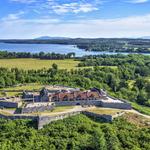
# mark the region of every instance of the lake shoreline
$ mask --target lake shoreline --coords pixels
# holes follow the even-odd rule
[[[59,44],[36,44],[28,43],[30,44],[18,43],[20,44],[12,43],[0,43],[0,51],[15,52],[24,52],[28,53],[29,52],[33,54],[42,52],[47,53],[65,54],[71,53],[75,53],[76,55],[76,57],[80,57],[92,55],[114,55],[121,54],[126,55],[133,54],[150,55],[150,53],[146,52],[139,52],[141,53],[135,52],[121,52],[103,51],[86,51],[88,50],[78,48],[78,46],[77,45]]]

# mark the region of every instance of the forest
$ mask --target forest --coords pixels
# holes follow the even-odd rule
[[[40,53],[36,53],[24,52],[12,52],[4,51],[0,51],[0,59],[7,59],[22,58],[36,58],[43,59],[54,60],[58,60],[69,59],[75,57],[75,53],[62,54],[52,53],[45,53],[41,51]]]
[[[45,126],[42,130],[37,130],[33,122],[29,120],[6,120],[0,119],[0,150],[18,150],[22,149],[27,150],[68,150],[150,150],[150,128],[144,127],[138,127],[137,125],[129,123],[125,118],[119,118],[113,121],[113,123],[104,123],[99,120],[94,120],[83,115],[79,115],[62,120],[57,121]]]
[[[150,107],[150,56],[138,55],[127,55],[129,56],[121,55],[113,55],[115,56],[102,55],[102,56],[90,58],[90,56],[87,58],[82,58],[81,62],[78,66],[83,66],[86,68],[76,69],[72,69],[69,71],[65,69],[60,69],[55,63],[48,69],[43,68],[38,70],[26,70],[15,68],[10,69],[4,68],[0,68],[0,88],[2,88],[25,83],[34,83],[49,84],[56,85],[54,84],[62,85],[66,85],[74,87],[78,87],[82,89],[88,89],[94,87],[105,89],[111,95],[119,98],[128,100],[132,102],[135,102],[141,105],[148,106]],[[110,67],[114,65],[116,67]]]
[[[12,43],[25,44],[23,43],[30,44],[35,44],[33,43],[40,44],[60,44],[73,45],[77,45],[77,47],[88,51],[101,51],[118,52],[123,52],[140,53],[150,53],[150,40],[148,39],[139,39],[121,38],[98,38],[94,39],[78,38],[73,39],[71,38],[67,38],[63,39],[55,39],[41,40],[37,39],[21,40],[0,40],[0,42],[8,43]]]

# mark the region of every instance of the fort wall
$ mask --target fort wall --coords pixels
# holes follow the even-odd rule
[[[102,119],[107,122],[112,122],[114,118],[116,118],[123,115],[124,113],[125,112],[121,112],[114,115],[98,114],[92,112],[84,111],[74,111],[76,112],[72,112],[61,114],[54,116],[39,116],[38,121],[38,129],[44,128],[43,127],[43,126],[48,124],[54,121],[61,120],[68,117],[80,114],[83,114],[89,117],[92,117],[96,119]]]
[[[131,104],[126,102],[127,103],[124,102],[120,103],[122,102],[118,103],[120,102],[115,103],[113,102],[109,102],[105,101],[107,102],[101,101],[100,103],[102,104],[99,104],[103,107],[110,108],[123,109],[130,109],[128,110],[132,109]]]
[[[68,117],[77,115],[81,113],[81,111],[77,111],[73,112],[65,113],[54,116],[39,116],[38,119],[38,129],[44,128],[43,127],[43,126],[48,124],[54,121],[61,120]]]
[[[83,111],[82,113],[87,116],[89,117],[93,117],[95,119],[100,119],[101,121],[101,119],[107,122],[112,122],[113,120],[114,119],[118,117],[123,115],[124,113],[125,112],[120,112],[113,115],[100,114],[92,113],[94,112]]]
[[[100,106],[101,104],[100,100],[80,100],[76,101],[62,101],[54,102],[56,106],[69,106],[82,105],[91,105]]]
[[[38,116],[33,116],[19,115],[8,115],[0,114],[0,118],[13,120],[20,119],[27,119],[34,120],[38,120]]]
[[[90,117],[94,117],[96,119],[102,119],[106,121],[107,122],[112,122],[114,118],[118,117],[124,114],[124,112],[123,112],[113,115],[97,114],[92,112],[84,111],[76,111],[72,112],[64,113],[58,115],[52,116],[35,116],[19,115],[9,116],[1,114],[0,113],[0,118],[15,120],[16,119],[30,119],[36,121],[37,121],[37,127],[38,129],[42,129],[43,127],[44,126],[54,121],[61,120],[68,117],[77,115],[82,113],[83,114]]]
[[[13,108],[17,108],[21,106],[22,104],[22,102],[18,102],[8,101],[0,101],[0,107]]]
[[[30,107],[25,108],[27,107],[24,108],[23,107],[21,112],[24,113],[28,113],[39,112],[50,111],[54,109],[54,106],[53,105],[49,105],[47,106],[41,106],[35,107],[37,106],[33,107],[30,108]]]

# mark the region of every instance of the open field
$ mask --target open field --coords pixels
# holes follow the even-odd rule
[[[75,107],[73,106],[56,106],[58,107],[54,107],[56,108],[52,111],[53,113],[58,112],[62,112],[67,110],[72,109]]]
[[[81,61],[76,61],[72,59],[58,60],[48,60],[34,59],[26,58],[23,58],[19,59],[0,59],[0,67],[13,68],[17,68],[27,70],[35,69],[36,70],[44,68],[46,68],[46,69],[51,67],[53,63],[57,64],[59,69],[69,69],[67,70],[76,69],[93,68],[93,66],[89,67],[78,67],[78,65],[80,62]],[[99,66],[100,68],[105,67],[109,67],[113,69],[117,69],[117,66]]]
[[[123,110],[118,109],[104,108],[94,108],[92,109],[88,109],[89,112],[94,112],[92,113],[100,114],[113,115],[117,113],[117,112],[121,112]]]
[[[60,69],[66,69],[70,70],[71,69],[75,69],[77,66],[79,62],[80,61],[76,61],[72,59],[58,60],[48,60],[32,59],[0,59],[0,67],[13,68],[26,69],[24,70],[37,69],[35,70],[45,68],[50,68],[54,63],[57,64]]]
[[[6,111],[4,111],[0,109],[0,114],[3,115],[11,116],[12,114]]]
[[[64,113],[73,111],[76,107],[74,106],[57,106],[53,109],[55,110],[50,111],[38,112],[31,113],[31,114],[36,115],[46,115],[50,116],[57,115],[60,113]]]

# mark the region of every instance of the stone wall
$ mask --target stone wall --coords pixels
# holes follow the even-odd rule
[[[55,105],[58,106],[66,106],[71,105],[69,106],[82,105],[91,105],[100,106],[101,105],[101,101],[99,100],[81,100],[77,101],[61,101],[55,102]]]
[[[77,115],[82,113],[82,114],[86,115],[90,117],[93,117],[97,119],[103,119],[107,122],[112,122],[114,118],[118,117],[124,114],[124,112],[118,113],[114,115],[113,115],[97,114],[92,112],[84,111],[74,111],[76,112],[63,113],[58,115],[52,116],[33,116],[21,115],[17,115],[9,116],[0,114],[0,118],[15,120],[16,119],[29,119],[37,121],[37,127],[38,129],[42,129],[44,125],[46,125],[54,121],[61,120],[68,117]]]
[[[94,112],[83,111],[82,113],[87,116],[92,117],[96,119],[102,119],[107,122],[112,122],[113,120],[113,119],[112,115],[100,114],[92,113]]]
[[[118,103],[111,102],[113,103],[109,102],[106,101],[106,102],[103,101],[102,100],[100,105],[103,107],[110,108],[124,109],[132,109],[131,104],[126,102],[121,103],[117,102]]]
[[[107,122],[112,122],[113,120],[114,119],[123,115],[125,112],[120,112],[113,115],[100,114],[92,113],[94,112],[83,111],[82,113],[87,116],[92,117],[96,119],[102,119]]]
[[[59,120],[72,116],[77,115],[81,113],[81,111],[77,111],[73,112],[65,113],[54,116],[39,116],[38,119],[38,129],[44,128],[43,127],[43,126],[48,124],[52,122],[53,121],[55,121]]]
[[[50,111],[54,109],[54,106],[53,105],[49,105],[47,106],[40,106],[36,107],[38,106],[33,107],[29,107],[25,108],[27,107],[23,108],[22,109],[22,113],[28,113],[39,112]]]
[[[77,115],[82,113],[83,114],[89,117],[93,117],[97,119],[102,119],[107,122],[112,122],[114,118],[116,118],[123,115],[124,113],[125,112],[121,112],[114,115],[98,114],[92,112],[84,111],[77,111],[73,112],[65,113],[54,116],[39,116],[38,119],[38,129],[44,128],[43,127],[43,126],[48,124],[54,121],[60,120],[71,116]]]
[[[25,119],[38,120],[38,116],[30,116],[16,115],[12,115],[8,116],[6,115],[0,114],[0,118],[13,120],[20,119]]]
[[[58,106],[65,106],[72,105],[70,106],[81,105],[91,105],[104,107],[109,108],[125,109],[130,109],[132,108],[130,103],[126,102],[107,102],[107,99],[106,101],[96,100],[81,100],[79,101],[63,101],[55,102],[55,105]]]
[[[21,106],[22,104],[22,102],[18,102],[4,101],[0,101],[0,107],[13,108],[17,108]]]

